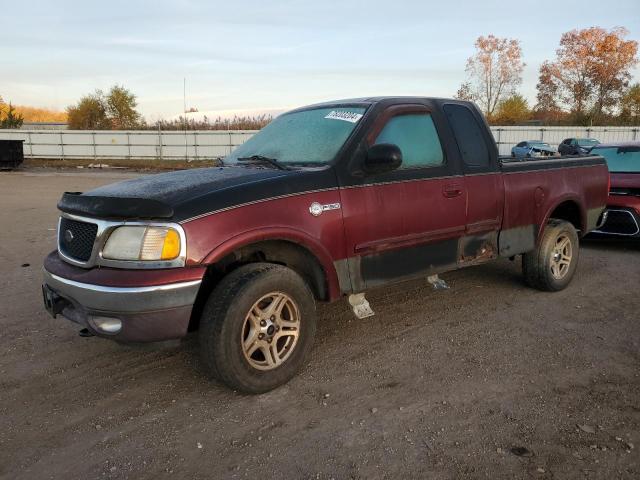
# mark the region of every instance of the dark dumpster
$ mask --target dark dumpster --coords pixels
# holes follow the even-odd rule
[[[23,144],[24,140],[0,140],[0,169],[4,170],[17,168],[24,160]]]

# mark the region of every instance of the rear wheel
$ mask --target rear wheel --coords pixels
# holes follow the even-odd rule
[[[258,263],[240,267],[224,278],[210,296],[202,315],[199,334],[201,354],[206,368],[210,374],[232,388],[248,393],[260,393],[268,391],[290,380],[303,364],[313,342],[316,327],[314,299],[307,285],[296,272],[283,266],[263,263]]]
[[[523,273],[527,284],[535,288],[546,291],[556,291],[564,289],[570,282],[577,268],[579,249],[578,235],[573,225],[565,221],[552,219],[548,223],[536,250],[524,254],[522,258]]]

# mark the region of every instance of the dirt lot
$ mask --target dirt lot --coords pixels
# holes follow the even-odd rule
[[[123,346],[103,339],[78,337],[76,328],[62,319],[52,319],[42,309],[40,287],[42,257],[55,247],[56,201],[64,190],[84,190],[131,175],[127,173],[26,171],[0,174],[0,226],[0,477],[10,479],[79,478],[336,478],[640,478],[640,244],[616,241],[584,241],[577,276],[566,291],[550,294],[531,290],[522,284],[519,263],[506,260],[444,275],[451,290],[435,291],[424,281],[372,292],[369,298],[377,316],[356,321],[344,302],[319,307],[319,330],[310,363],[297,378],[278,390],[259,396],[242,396],[207,380],[200,369],[194,339],[157,346]],[[512,453],[513,447],[526,447],[525,457]]]

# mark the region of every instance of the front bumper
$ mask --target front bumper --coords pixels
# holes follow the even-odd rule
[[[610,194],[607,204],[607,216],[606,221],[595,230],[594,233],[604,235],[640,238],[640,197],[628,195],[618,195]]]
[[[192,310],[202,279],[197,279],[157,285],[129,286],[108,286],[79,282],[49,271],[45,267],[43,290],[45,294],[45,302],[55,299],[48,309],[54,317],[59,313],[64,317],[87,328],[96,335],[115,339],[120,341],[141,342],[157,341],[180,338],[186,335],[188,328]],[[112,319],[121,326],[117,330],[101,328],[106,319]],[[122,270],[122,275],[126,276],[128,271]]]

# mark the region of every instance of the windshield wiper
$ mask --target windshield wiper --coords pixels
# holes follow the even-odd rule
[[[278,169],[283,170],[291,170],[291,168],[283,164],[276,159],[260,155],[253,155],[248,157],[243,157],[237,158],[237,161],[242,162],[254,162],[259,163],[268,164]]]

